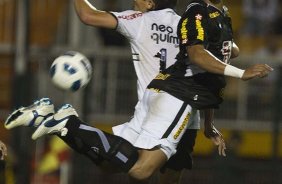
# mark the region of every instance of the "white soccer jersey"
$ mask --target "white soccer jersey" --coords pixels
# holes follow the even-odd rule
[[[179,51],[179,42],[177,34],[177,26],[180,19],[180,16],[176,14],[174,10],[170,9],[162,9],[164,10],[152,11],[144,13],[137,11],[129,10],[122,12],[110,12],[116,17],[118,21],[117,31],[126,37],[130,42],[134,66],[137,77],[138,102],[135,108],[134,116],[129,122],[116,126],[112,128],[114,134],[123,137],[134,145],[138,134],[135,133],[142,131],[142,124],[146,118],[147,110],[145,106],[141,101],[148,85],[156,76],[161,71],[176,62],[176,56]],[[191,120],[188,127],[190,129],[200,129],[199,111],[197,114]],[[155,57],[159,52],[162,57]]]
[[[173,9],[162,9],[164,10],[152,11],[144,13],[137,11],[130,10],[121,12],[110,12],[118,19],[118,24],[117,31],[123,35],[129,40],[131,45],[132,55],[134,65],[137,76],[137,80],[138,100],[142,99],[144,92],[147,86],[155,76],[159,73],[160,69],[166,68],[173,64],[176,60],[175,58],[179,50],[179,42],[177,36],[177,25],[181,17],[175,13]],[[154,56],[161,52],[163,63],[160,67],[160,58]]]

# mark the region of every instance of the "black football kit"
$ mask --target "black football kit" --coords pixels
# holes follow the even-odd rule
[[[198,109],[217,108],[219,104],[223,101],[223,90],[226,84],[224,76],[207,72],[202,70],[190,62],[186,47],[199,44],[203,45],[205,49],[223,62],[228,63],[231,56],[231,53],[233,41],[233,33],[231,23],[231,19],[228,15],[227,8],[220,10],[213,6],[208,4],[203,1],[195,1],[188,5],[186,12],[183,15],[178,25],[178,36],[180,40],[180,51],[177,57],[176,63],[159,74],[148,86],[149,89],[155,89],[159,91],[164,91],[189,104],[194,108]]]

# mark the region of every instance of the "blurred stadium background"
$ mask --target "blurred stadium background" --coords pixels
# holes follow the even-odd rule
[[[137,100],[136,91],[136,78],[132,64],[129,46],[124,38],[113,31],[94,28],[81,24],[74,11],[71,0],[0,0],[0,120],[2,124],[10,112],[17,107],[31,104],[36,99],[50,96],[57,107],[64,103],[70,103],[74,105],[83,119],[87,122],[110,132],[110,126],[128,121],[133,113],[134,106]],[[281,2],[277,0],[276,13],[270,20],[269,24],[260,27],[272,29],[264,33],[259,30],[252,32],[245,29],[247,21],[244,11],[244,0],[225,0],[226,4],[229,8],[233,21],[235,40],[241,50],[241,56],[233,61],[234,65],[244,67],[254,63],[261,62],[271,65],[275,70],[268,78],[246,82],[230,79],[226,90],[225,99],[221,109],[217,110],[215,124],[223,133],[227,143],[227,158],[220,158],[211,142],[204,137],[201,131],[198,135],[194,155],[194,170],[186,171],[182,179],[182,183],[205,184],[234,184],[282,184],[282,126],[281,122],[282,82],[282,67]],[[8,132],[1,124],[0,129],[0,140],[4,141],[8,147],[9,155],[6,162],[0,162],[0,184],[7,184],[91,184],[119,184],[128,183],[127,175],[121,174],[111,175],[105,174],[84,157],[73,152],[58,139],[49,137],[43,138],[36,142],[32,141],[30,137],[34,129],[26,128],[17,128]],[[82,52],[91,60],[94,70],[93,78],[85,90],[74,94],[59,91],[52,85],[48,73],[49,67],[55,57],[68,50],[74,50]],[[132,0],[92,0],[99,9],[119,11],[132,8]],[[177,11],[181,14],[185,9],[187,1],[180,0]],[[152,178],[151,183],[155,183],[156,178]],[[273,11],[263,10],[268,14]]]

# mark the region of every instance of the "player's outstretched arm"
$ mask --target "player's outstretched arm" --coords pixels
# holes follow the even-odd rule
[[[221,61],[214,56],[208,51],[204,48],[204,46],[199,44],[199,45],[188,46],[187,48],[187,52],[189,56],[190,61],[194,64],[206,71],[210,72],[211,73],[222,74],[223,76],[226,64]]]
[[[224,75],[242,79],[243,80],[249,80],[255,78],[261,78],[267,76],[274,69],[269,66],[265,64],[257,64],[250,67],[245,70],[240,69],[231,65],[224,63],[217,58],[211,53],[205,49],[203,45],[194,45],[192,46],[188,46],[187,48],[187,52],[192,63],[193,63],[204,70],[209,72],[212,73]]]
[[[104,28],[115,29],[117,25],[117,21],[115,17],[108,12],[100,10],[99,10],[96,8],[86,0],[74,0],[74,4],[76,12],[81,21],[86,24],[91,26],[100,27]]]
[[[212,109],[208,109],[203,113],[205,114],[204,129],[204,135],[208,138],[217,146],[218,146],[218,154],[222,156],[226,156],[225,149],[226,151],[226,147],[225,142],[223,138],[223,135],[215,128],[213,124],[214,116],[214,110]]]
[[[1,141],[0,142],[0,156],[1,156],[0,160],[4,160],[4,157],[7,156],[7,148],[5,144]]]

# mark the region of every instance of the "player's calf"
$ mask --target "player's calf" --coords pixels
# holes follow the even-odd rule
[[[120,137],[109,134],[98,129],[87,125],[82,122],[78,117],[76,111],[68,104],[64,106],[53,116],[45,120],[37,129],[33,134],[32,137],[34,140],[46,134],[56,134],[60,136],[65,142],[77,151],[95,160],[97,155],[115,165],[123,171],[128,172],[138,159],[138,150],[130,143],[124,139]]]
[[[81,139],[84,144],[88,146],[89,149],[96,153],[103,158],[113,164],[121,170],[121,171],[128,172],[136,162],[138,159],[138,150],[130,143],[124,139],[120,137],[110,134],[96,128],[86,125],[77,118],[73,116],[68,121],[65,127],[68,131],[67,136],[75,137]]]

